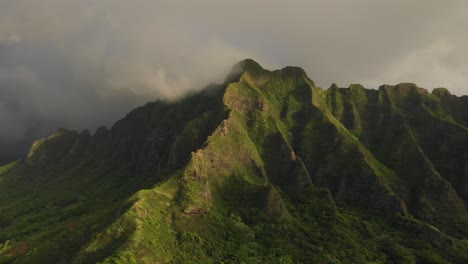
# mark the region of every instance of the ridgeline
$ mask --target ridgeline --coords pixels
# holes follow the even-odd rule
[[[133,110],[109,129],[101,128],[92,136],[87,130],[80,133],[62,129],[47,138],[36,141],[26,157],[0,168],[0,263],[359,263],[468,263],[468,96],[456,97],[442,87],[430,92],[410,83],[380,86],[376,91],[355,84],[343,89],[335,85],[325,90],[317,87],[301,68],[289,67],[269,72],[250,58],[235,66],[226,83],[213,86],[175,102],[155,101]]]

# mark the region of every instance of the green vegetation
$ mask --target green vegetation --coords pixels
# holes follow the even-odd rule
[[[376,90],[368,90],[356,83],[345,89],[333,85],[328,91],[317,87],[301,68],[291,67],[269,72],[252,60],[245,60],[242,73],[232,74],[228,83],[212,87],[173,103],[158,101],[136,109],[109,129],[101,128],[93,135],[62,129],[48,138],[37,141],[24,159],[0,168],[0,263],[468,263],[468,215],[465,202],[468,198],[468,98],[454,96],[440,87],[431,94],[413,84],[385,85]]]

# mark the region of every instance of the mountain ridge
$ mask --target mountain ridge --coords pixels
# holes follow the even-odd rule
[[[466,210],[468,178],[468,97],[457,97],[440,88],[430,92],[413,84],[383,85],[377,90],[369,90],[359,85],[351,85],[346,89],[333,85],[327,91],[317,87],[300,67],[288,67],[273,71],[264,70],[256,61],[248,59],[235,66],[225,83],[174,102],[157,101],[135,109],[108,129],[103,127],[95,133],[59,130],[55,136],[35,144],[24,161],[0,168],[0,195],[7,201],[0,204],[0,221],[6,228],[0,232],[5,262],[46,261],[72,263],[124,263],[157,261],[167,263],[237,261],[281,263],[320,261],[328,263],[361,263],[366,261],[404,263],[431,261],[463,263],[467,258],[468,216]],[[19,190],[15,197],[24,194],[26,200],[11,201],[11,190]],[[31,229],[28,219],[40,218],[39,224]],[[38,237],[50,239],[51,243],[41,244]],[[52,232],[51,223],[62,227]],[[68,235],[74,237],[75,242],[65,239]],[[62,191],[63,186],[71,186],[70,190]]]

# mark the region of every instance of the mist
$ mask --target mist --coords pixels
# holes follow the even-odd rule
[[[414,82],[427,89],[446,86],[454,95],[468,94],[468,16],[468,3],[464,1],[393,1],[389,2],[370,0],[344,1],[222,1],[80,0],[3,0],[0,4],[0,141],[0,156],[22,154],[33,139],[44,136],[60,126],[78,130],[95,128],[102,125],[110,125],[131,109],[148,101],[159,99],[175,100],[190,91],[202,89],[207,83],[223,81],[234,63],[246,58],[253,58],[265,67],[272,69],[290,65],[301,66],[316,83],[325,88],[334,82],[346,87],[351,83],[360,83],[369,88],[375,88],[384,83]]]

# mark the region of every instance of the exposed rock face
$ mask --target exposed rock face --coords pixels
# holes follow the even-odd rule
[[[278,218],[286,214],[287,213],[287,209],[283,203],[281,197],[271,184],[266,187],[264,197],[264,201],[265,205],[264,210],[266,214],[270,217],[274,218]]]

